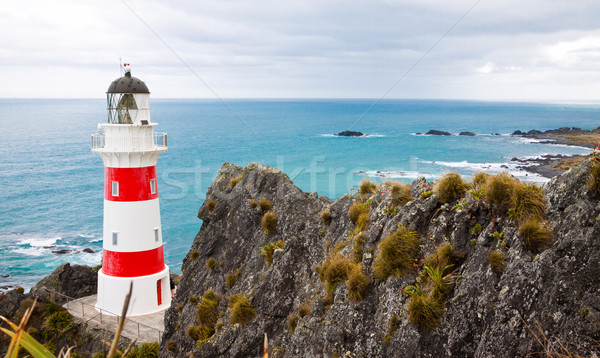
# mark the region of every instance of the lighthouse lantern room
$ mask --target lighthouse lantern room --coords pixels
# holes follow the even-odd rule
[[[124,65],[125,75],[112,82],[107,91],[108,122],[98,124],[98,133],[92,135],[92,150],[101,156],[105,167],[103,238],[103,262],[98,274],[98,291],[96,308],[110,313],[121,314],[125,298],[132,282],[132,294],[127,315],[134,316],[148,314],[163,310],[169,307],[171,299],[168,267],[164,264],[163,245],[157,182],[156,165],[159,154],[167,150],[167,138],[165,133],[158,133],[154,131],[157,124],[150,121],[149,90],[143,81],[131,76],[130,68]]]

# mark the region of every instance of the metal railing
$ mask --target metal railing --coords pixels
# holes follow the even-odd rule
[[[69,305],[70,303],[72,308],[74,304],[78,308],[77,306],[81,305],[81,319],[85,321],[86,323],[94,319],[99,319],[100,324],[109,323],[110,320],[116,320],[115,330],[123,316],[118,315],[114,313],[83,302],[73,302],[79,300],[44,287],[44,289],[49,295],[49,299],[54,302],[56,295],[63,297],[68,301],[63,305],[69,310]],[[137,338],[140,339],[141,337],[140,333],[144,331],[149,331],[153,332],[157,335],[158,341],[160,344],[164,332],[154,327],[152,327],[136,321],[130,318],[126,317],[126,320],[123,331],[125,332],[127,326],[132,327],[137,327],[132,331],[137,331]],[[86,320],[85,313],[85,307],[87,307],[88,312],[92,312],[92,317]],[[126,337],[130,339],[134,337]],[[97,315],[93,315],[94,312]],[[127,331],[131,333],[131,330]],[[112,333],[116,333],[113,330]]]
[[[91,146],[92,150],[112,149],[122,151],[140,151],[163,150],[167,150],[167,133],[163,132],[154,132],[152,136],[134,135],[110,135],[108,138],[104,133],[100,132],[91,135]]]

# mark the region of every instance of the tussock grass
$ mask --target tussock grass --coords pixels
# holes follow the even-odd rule
[[[489,179],[490,175],[484,172],[478,172],[474,174],[473,179],[471,185],[473,189],[478,190],[486,185],[487,180]]]
[[[363,246],[365,242],[364,234],[365,233],[361,232],[355,235],[354,235],[352,248],[353,250],[353,257],[354,261],[358,263],[362,261],[363,251]]]
[[[276,233],[277,219],[277,217],[276,212],[272,211],[269,211],[265,212],[261,221],[261,223],[263,230],[265,234],[270,235]]]
[[[263,212],[265,212],[269,211],[272,207],[272,202],[268,199],[260,199],[260,200],[258,204],[260,208]]]
[[[417,285],[413,286],[409,286],[405,291],[410,297],[409,298],[407,306],[409,322],[421,329],[430,329],[438,325],[444,311],[443,304],[430,295],[426,295]]]
[[[360,183],[359,188],[359,194],[362,195],[366,195],[375,193],[377,189],[377,185],[367,178],[365,176]]]
[[[196,260],[200,256],[200,252],[196,250],[192,250],[190,253],[190,257],[192,260]]]
[[[461,198],[465,195],[467,188],[467,184],[463,180],[459,174],[455,173],[448,173],[438,180],[433,190],[439,197],[441,203],[450,203],[455,201]]]
[[[287,319],[288,330],[292,336],[294,333],[298,323],[299,319],[298,315],[294,314],[290,314]]]
[[[400,224],[398,230],[388,236],[380,242],[378,251],[373,264],[373,275],[379,280],[386,280],[388,277],[396,275],[400,276],[412,270],[414,261],[419,249],[419,241],[416,233],[401,225]]]
[[[326,208],[327,209],[322,210],[320,216],[322,221],[327,225],[328,225],[331,223],[332,219],[330,209]]]
[[[431,290],[430,294],[436,301],[442,302],[448,295],[452,290],[454,284],[454,280],[455,276],[453,273],[445,274],[452,266],[452,265],[433,267],[425,265],[424,268],[426,273],[426,277],[427,283],[431,286]]]
[[[237,280],[241,275],[241,271],[242,270],[238,269],[233,273],[231,273],[226,276],[226,284],[227,288],[231,288],[237,281]]]
[[[359,203],[357,202],[352,204],[350,208],[349,207],[348,215],[352,223],[356,226],[359,221],[360,216],[363,215],[363,219],[362,220],[364,221],[366,216],[366,221],[368,221],[371,202],[368,201],[363,203]]]
[[[590,178],[587,182],[587,186],[594,196],[599,197],[600,195],[600,160],[598,157],[594,156],[591,161],[591,165],[589,171]]]
[[[214,269],[216,265],[216,260],[212,257],[210,257],[206,262],[206,266],[209,270],[214,271]]]
[[[493,272],[499,275],[502,274],[503,271],[505,267],[504,260],[504,255],[502,251],[497,249],[498,250],[494,250],[490,251],[488,258],[489,260],[490,266]]]
[[[276,249],[284,249],[285,242],[283,240],[279,240],[276,242],[272,242],[260,248],[260,253],[265,256],[265,261],[269,267],[272,265],[273,261],[273,254]]]
[[[254,209],[255,208],[258,206],[258,201],[254,198],[250,200],[249,204],[250,208]]]
[[[244,178],[245,174],[242,174],[238,176],[230,179],[230,186],[232,189]]]
[[[412,199],[411,195],[410,186],[406,184],[396,181],[388,181],[383,184],[389,186],[391,195],[391,200],[390,204],[393,206],[403,205],[407,203]]]
[[[211,200],[206,203],[207,207],[210,210],[208,211],[212,211],[216,206],[216,202],[213,200]]]
[[[489,177],[485,185],[484,196],[486,202],[491,205],[494,205],[502,215],[506,215],[509,209],[514,206],[513,195],[517,187],[521,185],[520,181],[519,181],[507,173],[501,173],[494,176]]]
[[[228,301],[228,306],[230,309],[230,322],[234,324],[248,325],[256,316],[256,312],[254,308],[250,302],[247,295],[237,294],[230,297]]]
[[[348,291],[348,296],[352,302],[356,302],[361,301],[366,293],[370,282],[370,278],[365,273],[362,265],[358,264],[353,266],[346,282],[346,284]]]
[[[312,312],[312,306],[310,302],[305,302],[305,303],[300,305],[298,309],[298,314],[300,318],[302,318],[311,314]]]
[[[541,219],[543,216],[546,209],[546,202],[542,192],[542,188],[533,183],[523,183],[515,188],[513,199],[514,205],[515,218],[518,223],[523,223],[529,219]]]
[[[217,321],[219,314],[218,305],[220,298],[214,291],[210,289],[204,293],[201,301],[198,305],[196,313],[197,313],[197,319],[201,326],[205,326],[209,328],[210,336],[214,333],[214,327]]]
[[[521,225],[519,232],[529,250],[533,252],[539,252],[551,246],[554,241],[554,235],[552,230],[548,228],[546,222],[534,219],[530,219]]]

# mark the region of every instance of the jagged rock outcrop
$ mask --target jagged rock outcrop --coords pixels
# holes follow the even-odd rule
[[[369,219],[365,227],[360,261],[372,281],[362,301],[349,300],[346,285],[337,285],[331,306],[325,299],[325,289],[315,269],[334,251],[349,257],[353,255],[352,233],[357,230],[348,215],[349,206],[360,200],[359,194],[342,196],[334,202],[315,193],[303,193],[279,170],[254,163],[242,168],[225,163],[207,193],[207,199],[198,214],[204,223],[183,263],[181,280],[171,308],[166,312],[165,331],[161,345],[161,357],[238,357],[257,356],[261,352],[264,333],[268,333],[271,356],[296,357],[329,357],[335,354],[346,357],[523,357],[543,350],[525,324],[538,334],[537,323],[551,343],[562,342],[570,351],[586,354],[599,351],[594,342],[600,338],[600,204],[587,188],[589,161],[552,180],[543,190],[548,203],[545,216],[557,239],[552,246],[538,253],[527,249],[515,223],[492,206],[473,196],[453,208],[454,203],[441,204],[437,195],[429,193],[433,184],[421,178],[411,184],[412,201],[395,205],[392,191],[382,187],[361,200],[370,202]],[[415,284],[423,259],[444,242],[451,243],[459,258],[455,260],[456,285],[445,301],[445,311],[439,325],[432,329],[419,329],[408,321],[406,286]],[[373,279],[373,262],[381,240],[397,229],[400,224],[417,231],[421,245],[413,273],[380,281]],[[199,325],[197,308],[203,294],[211,288],[219,295],[217,332],[200,345],[188,335],[188,328]],[[246,325],[232,324],[227,300],[234,294],[246,294],[257,315]],[[261,225],[263,213],[256,200],[269,199],[277,217],[276,232],[267,234]],[[284,250],[275,250],[271,267],[266,263],[260,248],[278,240],[285,240]],[[490,266],[488,255],[493,248],[504,251],[504,270],[497,274]],[[288,328],[288,316],[298,313],[300,305],[308,303],[312,312],[300,318],[293,334]],[[330,223],[320,217],[323,210],[330,211]],[[393,331],[388,328],[392,315],[398,318]],[[502,244],[495,235],[504,231]]]
[[[90,267],[83,265],[70,265],[70,263],[64,263],[58,267],[48,276],[44,278],[31,288],[30,293],[35,297],[48,297],[50,290],[72,298],[79,298],[96,294],[97,292],[97,272]],[[54,295],[52,299],[61,304],[67,301],[65,298],[59,295]]]

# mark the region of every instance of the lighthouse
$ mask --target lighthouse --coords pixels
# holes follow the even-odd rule
[[[144,82],[131,75],[130,66],[125,64],[125,74],[111,83],[106,93],[107,101],[108,121],[98,125],[98,133],[92,135],[92,151],[102,156],[104,167],[103,262],[98,274],[97,309],[116,314],[121,314],[125,298],[132,282],[132,294],[127,315],[136,316],[158,312],[169,307],[171,300],[169,276],[169,268],[164,264],[163,245],[159,204],[156,166],[159,155],[167,149],[167,134],[155,132],[156,123],[152,123],[150,118],[149,91]]]

